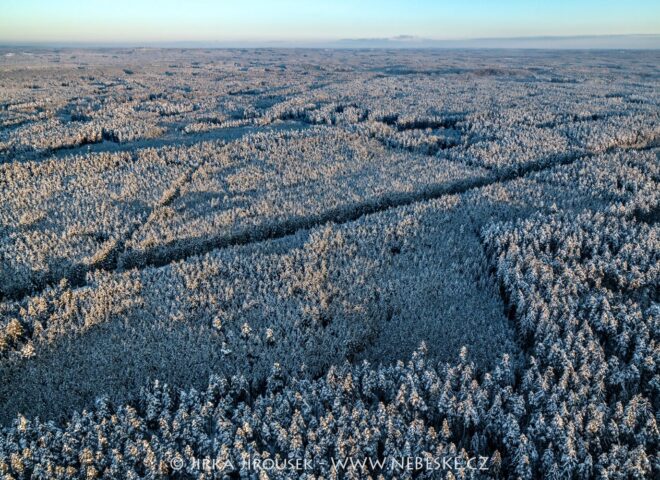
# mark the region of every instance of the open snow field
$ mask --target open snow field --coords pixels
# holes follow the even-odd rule
[[[660,52],[296,50],[0,50],[0,474],[10,478],[379,478],[650,478],[660,473],[658,415],[660,408]],[[332,458],[487,456],[487,470],[388,470],[382,467],[333,469]],[[259,472],[240,466],[245,457],[314,459],[312,469]],[[202,471],[191,459],[206,457],[230,461],[225,471]]]

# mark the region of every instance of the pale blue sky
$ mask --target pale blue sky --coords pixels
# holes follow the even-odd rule
[[[451,39],[553,35],[585,35],[660,34],[660,0],[507,0],[497,1],[475,0],[357,0],[353,1],[291,0],[72,0],[0,0],[0,42],[166,42],[189,41],[193,42],[291,40],[329,40],[347,38],[388,37],[404,34],[436,39]]]

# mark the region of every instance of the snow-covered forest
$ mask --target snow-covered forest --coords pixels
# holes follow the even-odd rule
[[[660,213],[660,53],[656,51],[302,50],[0,49],[0,476],[7,479],[307,478],[400,478],[638,479],[660,477]],[[304,470],[249,468],[247,460],[309,461]],[[405,458],[428,460],[411,468],[387,468],[378,460]],[[450,467],[432,462],[451,457]],[[214,469],[197,462],[212,458]]]

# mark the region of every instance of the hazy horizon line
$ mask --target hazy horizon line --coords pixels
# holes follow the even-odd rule
[[[390,37],[376,37],[328,39],[260,39],[248,40],[244,39],[206,40],[118,41],[0,41],[0,48],[17,48],[21,47],[32,48],[322,48],[339,49],[382,48],[409,49],[413,48],[478,49],[640,49],[652,50],[660,49],[660,34],[633,33],[627,34],[514,36],[510,37],[433,38],[421,37],[409,35],[398,35]]]

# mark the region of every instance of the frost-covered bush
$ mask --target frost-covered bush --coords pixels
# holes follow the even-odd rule
[[[626,150],[617,150],[557,168],[549,169],[534,175],[534,177],[545,184],[582,192],[584,194],[603,199],[611,210],[630,215],[648,215],[659,207],[660,201],[660,161],[657,149],[644,151]]]
[[[264,379],[273,362],[279,362],[284,372],[297,372],[303,363],[308,374],[314,375],[345,358],[392,362],[426,339],[433,358],[454,359],[461,344],[474,346],[474,357],[481,367],[492,365],[503,351],[516,352],[495,286],[487,274],[487,264],[473,226],[465,226],[469,216],[457,196],[380,213],[338,226],[322,227],[278,240],[221,250],[156,269],[89,275],[86,287],[73,288],[64,284],[22,301],[0,304],[1,317],[15,320],[22,329],[6,341],[2,363],[4,374],[2,392],[12,392],[12,401],[1,406],[6,416],[18,410],[57,416],[58,411],[88,404],[96,394],[112,391],[115,399],[129,398],[149,378],[159,378],[178,385],[200,384],[211,372],[240,373],[257,386]],[[82,377],[87,378],[84,393],[72,388]],[[54,372],[47,366],[53,362],[61,366]],[[26,356],[24,349],[29,348],[35,355]]]
[[[427,155],[433,155],[444,150],[456,147],[462,143],[461,132],[448,126],[455,124],[451,120],[440,118],[418,118],[405,124],[399,120],[392,126],[381,122],[369,122],[364,124],[364,128],[360,128],[368,135],[378,139],[389,148],[406,150]]]
[[[505,356],[493,373],[479,377],[464,351],[458,364],[451,366],[427,362],[422,348],[408,362],[375,369],[367,364],[334,368],[317,380],[286,379],[276,363],[262,391],[256,395],[244,378],[213,376],[204,388],[180,393],[159,382],[142,391],[138,400],[131,405],[114,405],[101,397],[92,409],[76,414],[64,428],[22,417],[0,435],[0,472],[18,477],[47,478],[163,478],[180,475],[190,478],[242,475],[251,478],[266,478],[258,469],[243,467],[247,460],[299,459],[308,461],[306,471],[286,469],[267,472],[267,478],[366,478],[370,474],[385,478],[453,478],[469,457],[481,456],[480,466],[494,477],[513,471],[490,442],[488,432],[501,430],[503,420],[512,439],[504,441],[511,448],[525,438],[516,431],[522,399],[511,391],[514,376],[511,363]],[[402,457],[433,459],[450,458],[451,469],[422,472],[398,468],[339,467],[331,462],[389,458],[392,466]],[[200,462],[204,458],[217,459],[217,467],[206,471]],[[484,471],[467,471],[469,478],[483,478]]]
[[[582,145],[591,151],[603,152],[614,147],[636,147],[659,146],[658,139],[660,135],[660,114],[656,111],[643,114],[635,114],[613,115],[599,121],[577,122],[567,125],[565,129],[567,135],[578,144]]]
[[[95,120],[80,122],[63,122],[58,119],[50,119],[46,121],[24,125],[12,131],[4,143],[5,157],[16,156],[22,153],[30,153],[35,152],[47,154],[54,151],[95,144],[105,141],[119,143],[158,137],[165,131],[163,128],[140,119],[133,118],[129,115],[123,115],[116,113],[109,119]]]
[[[112,264],[113,256],[136,227],[144,222],[155,206],[168,197],[168,192],[194,168],[203,157],[202,147],[192,147],[185,149],[168,148],[156,150],[145,149],[134,152],[102,153],[36,162],[0,164],[0,223],[7,228],[0,239],[0,295],[16,296],[57,283],[61,278],[80,279],[89,268]],[[206,150],[212,156],[213,147]]]
[[[521,430],[534,445],[529,458],[539,471],[605,477],[650,477],[657,473],[658,429],[654,412],[659,400],[657,357],[658,331],[658,290],[660,275],[660,238],[657,226],[602,213],[585,213],[574,217],[568,214],[534,218],[513,224],[496,224],[484,230],[483,234],[518,329],[518,334],[530,357],[518,390],[526,397],[526,427]]]
[[[504,127],[498,126],[488,127],[478,124],[470,129],[467,134],[471,139],[466,147],[462,149],[453,149],[448,153],[451,159],[478,166],[500,171],[523,169],[528,164],[549,164],[558,163],[567,158],[587,151],[573,145],[565,135],[555,130],[536,128],[538,127],[517,125]]]
[[[260,239],[271,235],[309,227],[327,220],[351,219],[382,205],[394,205],[444,189],[448,191],[485,176],[485,171],[423,155],[389,150],[372,138],[334,128],[316,128],[300,131],[259,133],[230,144],[223,154],[212,158],[194,173],[189,182],[182,186],[176,199],[164,209],[157,210],[129,241],[122,262],[129,266],[157,260],[161,262],[178,250],[193,251],[198,247],[205,249],[210,245],[224,245],[242,237]]]

